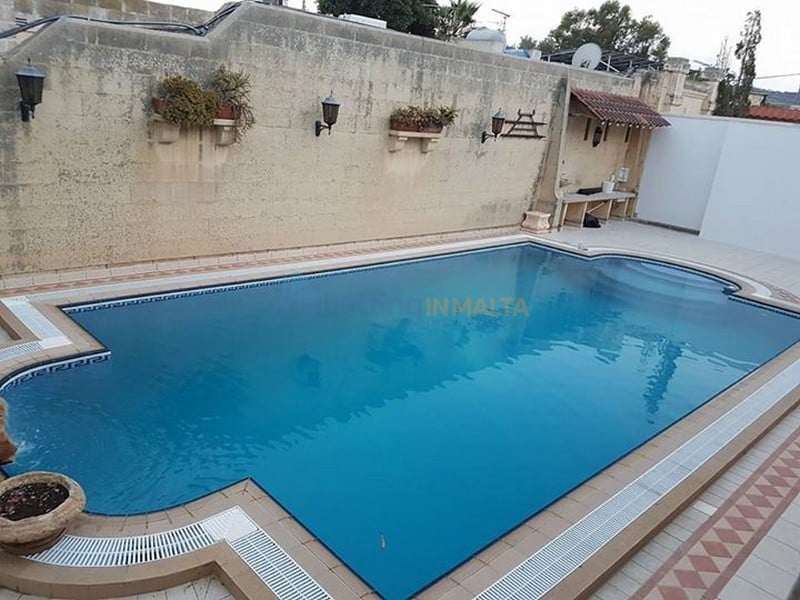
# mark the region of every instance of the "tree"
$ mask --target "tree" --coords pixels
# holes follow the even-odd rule
[[[435,2],[426,2],[422,0],[318,0],[318,12],[338,16],[345,13],[354,14],[385,20],[389,29],[431,37],[435,35],[438,16],[438,10]]]
[[[519,42],[517,47],[524,50],[531,50],[536,49],[537,45],[535,40],[530,36],[525,35],[521,38]]]
[[[734,55],[740,62],[739,74],[735,77],[730,73],[719,83],[716,105],[714,111],[714,115],[727,116],[745,117],[749,114],[750,104],[749,98],[756,74],[756,50],[762,38],[761,33],[761,15],[760,10],[755,10],[748,13],[740,40],[736,45]]]
[[[439,18],[436,30],[436,36],[440,39],[446,40],[451,38],[464,37],[472,28],[475,22],[475,15],[480,8],[480,4],[466,0],[451,0],[450,6],[442,7],[440,10]]]
[[[622,5],[616,0],[610,0],[603,3],[600,7],[587,10],[579,9],[570,10],[563,15],[560,24],[554,29],[537,46],[544,54],[576,48],[587,42],[594,42],[605,50],[614,50],[654,60],[664,60],[671,41],[664,33],[659,23],[653,20],[651,16],[646,16],[639,20],[633,18],[629,5]]]

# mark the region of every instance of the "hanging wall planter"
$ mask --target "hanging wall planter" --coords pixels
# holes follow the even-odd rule
[[[215,140],[217,145],[227,145],[240,140],[244,134],[255,122],[249,101],[250,83],[249,75],[243,72],[233,72],[223,65],[214,71],[205,88],[194,80],[180,76],[171,76],[163,80],[159,87],[159,95],[152,99],[155,137],[159,143],[171,143],[179,139],[181,126],[215,127]]]
[[[421,151],[425,153],[433,150],[445,126],[453,122],[458,113],[457,108],[441,106],[437,108],[423,107],[415,105],[409,105],[394,110],[390,116],[390,129],[389,134],[392,139],[389,148],[391,152],[396,152],[402,149],[409,139],[422,139]]]

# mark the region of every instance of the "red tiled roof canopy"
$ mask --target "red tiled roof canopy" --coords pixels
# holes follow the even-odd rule
[[[795,123],[800,123],[800,109],[795,109],[783,107],[759,106],[751,106],[749,112],[749,118]]]
[[[670,123],[657,112],[637,97],[619,95],[583,89],[572,89],[572,97],[584,108],[588,115],[599,120],[621,125],[628,125],[653,128],[658,127],[670,126]]]

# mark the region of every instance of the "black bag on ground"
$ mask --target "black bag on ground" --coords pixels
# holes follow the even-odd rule
[[[585,213],[583,221],[583,227],[588,228],[599,228],[601,227],[599,219],[595,216],[588,213]]]

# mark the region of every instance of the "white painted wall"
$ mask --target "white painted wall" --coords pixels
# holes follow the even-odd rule
[[[698,231],[701,227],[725,134],[725,128],[717,120],[687,118],[671,114],[666,117],[673,126],[654,130],[652,136],[640,186],[639,200],[637,206],[638,217],[643,220]]]
[[[654,131],[644,168],[637,211],[639,219],[699,231],[701,238],[732,244],[800,260],[800,126],[754,120],[668,115],[672,127]]]
[[[776,124],[760,121],[733,120],[727,122],[727,132],[717,168],[700,234],[701,238],[730,243],[800,260],[800,125]]]

